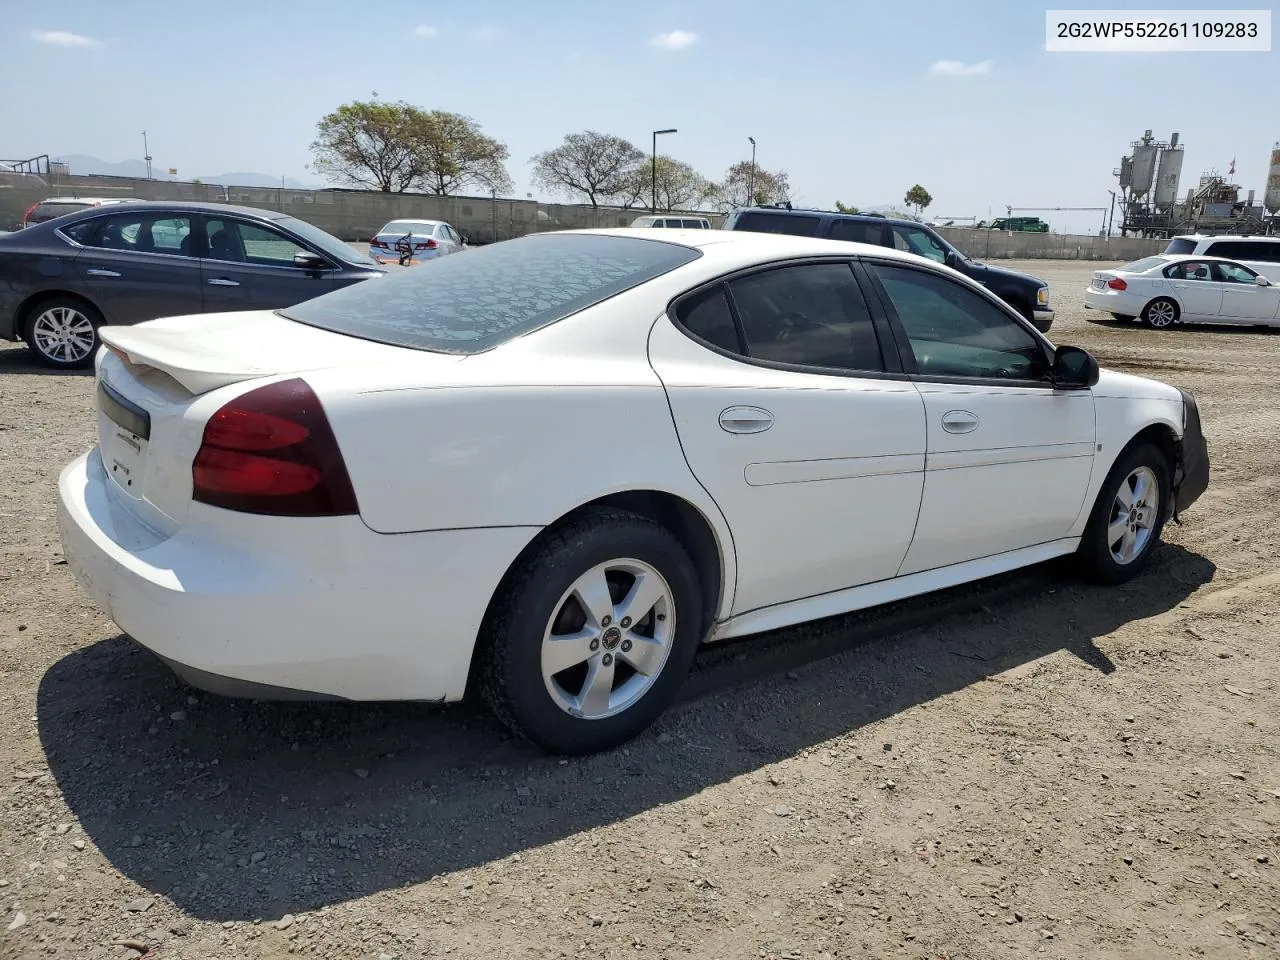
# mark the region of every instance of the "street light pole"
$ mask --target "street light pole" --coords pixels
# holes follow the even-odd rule
[[[756,170],[756,142],[754,137],[747,137],[752,146],[752,155],[747,202],[747,206],[754,205],[754,182]]]
[[[656,144],[657,136],[661,135],[678,133],[677,129],[673,128],[658,130],[653,131],[653,138],[651,166],[651,212],[656,214]]]
[[[148,180],[152,178],[151,162],[152,158],[149,152],[149,148],[147,142],[147,134],[145,130],[141,132],[144,140],[144,158],[146,165],[146,177]]]

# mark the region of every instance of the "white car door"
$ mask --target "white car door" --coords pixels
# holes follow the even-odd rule
[[[1275,323],[1280,309],[1280,287],[1273,285],[1260,286],[1257,282],[1257,273],[1239,264],[1224,262],[1214,263],[1215,279],[1222,283],[1223,297],[1220,316],[1223,322],[1243,321],[1248,322],[1268,321]]]
[[[448,225],[442,223],[436,225],[433,236],[440,248],[440,255],[443,256],[456,252],[457,245],[453,242]]]
[[[1221,312],[1224,284],[1214,281],[1211,264],[1206,261],[1186,261],[1166,271],[1166,277],[1180,304],[1182,321],[1217,322]]]
[[[704,288],[678,301],[670,317],[659,318],[650,338],[650,360],[667,391],[674,421],[689,467],[720,508],[731,529],[738,571],[733,614],[894,577],[909,547],[920,504],[925,450],[924,410],[919,393],[904,375],[885,376],[885,368],[902,370],[885,320],[873,320],[850,261],[779,265],[745,273]]]
[[[913,377],[925,403],[927,452],[923,500],[914,540],[898,574],[905,575],[1032,546],[1065,537],[1082,510],[1093,465],[1095,436],[1094,401],[1090,390],[1055,390],[1045,378],[1051,367],[1048,346],[1002,305],[960,281],[930,268],[897,262],[868,262],[897,332],[916,368]]]

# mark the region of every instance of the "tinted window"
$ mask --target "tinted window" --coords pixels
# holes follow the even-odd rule
[[[830,238],[843,241],[867,243],[877,245],[881,244],[883,224],[869,223],[861,221],[842,219],[835,219],[830,223],[829,234]]]
[[[1241,259],[1252,259],[1247,248],[1251,248],[1253,244],[1242,241],[1219,241],[1210,244],[1208,248],[1204,251],[1204,255]]]
[[[1174,238],[1168,245],[1163,252],[1168,255],[1177,255],[1194,254],[1197,241],[1185,238]]]
[[[283,234],[260,225],[228,219],[208,218],[206,222],[208,258],[213,260],[292,268],[295,254],[306,251],[304,247]]]
[[[380,342],[424,350],[458,354],[475,354],[557,321],[697,259],[697,249],[654,240],[595,235],[535,235],[477,248],[464,257],[440,257],[370,282],[357,283],[279,312],[282,316],[325,329]]]
[[[1048,371],[1048,362],[1039,341],[998,306],[958,282],[931,272],[877,264],[874,268],[911,344],[919,373],[928,376],[1040,380]]]
[[[718,285],[684,301],[677,310],[677,318],[688,331],[713,345],[730,352],[741,353],[743,349],[740,343],[736,326],[727,299],[723,285]]]
[[[848,264],[812,264],[771,270],[733,280],[729,284],[750,357],[788,364],[854,370],[879,371],[883,365],[871,317]]]
[[[745,212],[740,215],[734,224],[734,229],[746,231],[814,237],[818,235],[821,219],[817,217],[786,214],[778,214],[755,212]]]
[[[940,263],[945,263],[945,249],[935,241],[931,234],[922,229],[893,225],[892,230],[894,241],[894,246],[898,249],[931,259]]]
[[[99,217],[76,224],[64,231],[78,242],[91,247],[135,253],[160,253],[172,255],[190,255],[191,222],[189,217],[165,213],[146,214],[131,213]]]
[[[1238,264],[1219,263],[1214,265],[1217,281],[1222,282],[1248,284],[1252,285],[1256,283],[1257,274],[1253,271]]]

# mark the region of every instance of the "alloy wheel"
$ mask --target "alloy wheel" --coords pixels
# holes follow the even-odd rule
[[[32,326],[32,339],[37,350],[49,359],[62,364],[78,363],[88,357],[93,350],[96,342],[96,335],[92,322],[83,312],[68,306],[55,306],[42,311],[35,319]]]
[[[1159,482],[1153,470],[1145,465],[1132,470],[1120,484],[1113,501],[1107,528],[1107,544],[1113,559],[1117,564],[1128,565],[1143,555],[1149,544],[1157,521],[1160,504]]]

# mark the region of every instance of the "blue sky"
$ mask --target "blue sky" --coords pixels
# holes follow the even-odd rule
[[[316,180],[306,169],[317,119],[341,102],[377,95],[469,115],[509,147],[517,197],[529,192],[529,158],[570,132],[590,128],[625,136],[647,150],[653,128],[678,127],[660,146],[713,178],[750,153],[747,136],[756,137],[760,165],[789,171],[795,202],[816,206],[899,203],[907,188],[920,181],[936,199],[928,214],[987,216],[1005,206],[1103,206],[1117,183],[1111,173],[1128,144],[1149,127],[1162,140],[1176,129],[1187,147],[1181,194],[1203,169],[1236,163],[1237,183],[1262,190],[1271,145],[1280,135],[1273,95],[1280,83],[1280,55],[1273,53],[1045,53],[1045,5],[1014,2],[869,3],[850,0],[705,0],[617,4],[596,0],[475,0],[462,4],[222,0],[214,5],[134,0],[61,0],[57,4],[9,3],[0,28],[9,82],[0,104],[0,158],[83,153],[114,161],[141,157],[145,128],[156,167],[174,166],[186,177],[242,170]],[[1056,228],[1098,229],[1099,216],[1045,213]],[[939,60],[965,65],[935,73]]]

